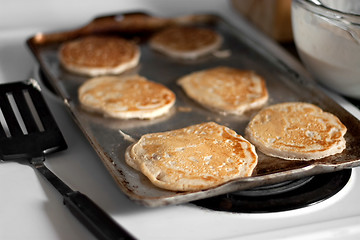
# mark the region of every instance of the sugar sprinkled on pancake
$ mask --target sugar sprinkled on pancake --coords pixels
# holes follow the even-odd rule
[[[250,176],[257,163],[257,157],[254,146],[234,131],[226,127],[213,122],[204,123],[190,126],[180,129],[157,133],[152,133],[142,136],[138,142],[128,147],[125,156],[126,162],[135,169],[142,172],[155,185],[161,188],[176,191],[194,191],[214,187],[236,178],[246,177]]]
[[[126,76],[121,77],[117,76],[104,76],[91,79],[82,84],[78,91],[80,104],[90,111],[100,112],[108,116],[125,119],[133,118],[148,119],[154,118],[166,114],[175,103],[176,97],[174,93],[169,89],[161,84],[156,83],[138,75]]]
[[[224,114],[235,114],[240,115],[251,109],[257,108],[265,104],[268,99],[268,94],[265,81],[263,78],[252,71],[241,70],[228,67],[218,67],[214,68],[191,73],[179,79],[178,83],[184,90],[187,95],[191,98],[205,107]]]
[[[176,26],[167,28],[155,34],[150,40],[150,46],[154,49],[174,58],[190,59],[194,59],[199,57],[210,53],[216,50],[221,46],[222,42],[222,37],[216,32],[210,29],[204,28],[184,26]]]
[[[310,103],[296,102],[290,102],[273,105],[262,110],[252,119],[245,130],[247,139],[255,145],[259,150],[268,155],[290,160],[293,159],[304,160],[317,159],[332,155],[343,151],[346,146],[346,142],[344,136],[347,130],[346,128],[335,115],[324,111],[320,108]]]
[[[119,74],[137,65],[140,57],[140,51],[137,45],[130,41],[119,37],[107,36],[88,36],[63,43],[60,49],[59,54],[60,61],[63,67],[68,70],[75,73],[91,76],[96,76],[110,74]]]

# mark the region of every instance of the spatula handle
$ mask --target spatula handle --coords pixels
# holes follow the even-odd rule
[[[132,236],[124,229],[118,224],[106,213],[97,205],[89,198],[85,195],[77,191],[74,191],[68,186],[51,171],[45,166],[44,161],[44,156],[36,158],[32,158],[30,161],[33,166],[59,191],[64,198],[64,203],[69,209],[78,219],[82,223],[100,240],[109,240],[132,239],[136,239]]]
[[[74,215],[99,239],[109,240],[122,239],[136,239],[131,235],[124,229],[120,226],[89,198],[85,195],[77,191],[74,191],[64,195],[64,203]]]

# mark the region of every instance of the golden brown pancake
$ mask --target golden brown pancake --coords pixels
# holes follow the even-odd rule
[[[91,79],[82,84],[78,91],[80,104],[90,111],[100,112],[107,116],[124,119],[134,118],[149,119],[157,117],[166,114],[175,103],[176,97],[172,91],[161,84],[150,81],[143,77],[138,75],[126,76],[121,77],[113,76],[104,76]]]
[[[234,114],[241,115],[246,111],[252,109],[257,108],[265,104],[268,99],[268,92],[266,86],[265,80],[260,76],[251,71],[240,70],[238,69],[226,67],[218,67],[197,72],[191,73],[179,79],[178,83],[184,90],[188,96],[208,109],[216,111],[223,114]]]
[[[210,29],[196,27],[182,26],[176,26],[167,28],[157,33],[151,38],[149,43],[152,48],[163,53],[164,54],[175,58],[190,59],[194,59],[199,57],[210,53],[214,51],[220,47],[222,43],[222,37],[216,32]]]
[[[335,115],[324,111],[320,108],[312,104],[299,102],[288,102],[274,105],[261,110],[250,122],[245,130],[247,139],[255,145],[259,150],[265,154],[285,159],[305,160],[318,159],[338,153],[342,152],[346,145],[346,141],[344,137],[347,129]]]
[[[88,36],[82,38],[63,43],[60,49],[59,54],[60,61],[63,67],[68,70],[75,73],[91,76],[96,76],[110,74],[119,74],[137,65],[140,57],[140,51],[137,45],[130,41],[119,37],[107,36]]]
[[[193,191],[206,189],[218,186],[234,179],[251,176],[253,170],[257,163],[257,156],[254,146],[234,131],[224,126],[212,122],[208,122],[165,132],[147,134],[141,137],[139,141],[128,148],[125,155],[126,162],[135,169],[141,172],[156,186],[166,189],[176,191]]]

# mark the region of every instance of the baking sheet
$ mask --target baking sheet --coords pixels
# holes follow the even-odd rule
[[[160,18],[142,13],[128,13],[97,18],[83,27],[71,30],[35,35],[28,39],[27,43],[51,85],[62,99],[73,117],[122,191],[131,199],[141,204],[153,207],[172,204],[178,204],[231,192],[308,176],[316,174],[360,166],[360,126],[359,121],[321,91],[310,81],[299,74],[281,59],[273,55],[256,39],[252,39],[241,29],[235,28],[218,16],[209,14],[192,15],[175,18]],[[154,186],[144,176],[127,165],[124,160],[125,149],[131,144],[130,138],[137,139],[147,133],[172,130],[207,121],[214,121],[227,126],[243,135],[245,127],[257,110],[247,112],[243,116],[221,115],[205,109],[188,98],[176,83],[177,79],[191,72],[211,68],[218,66],[225,66],[253,70],[265,78],[270,96],[267,105],[291,101],[303,101],[312,103],[338,116],[348,129],[346,136],[347,148],[340,154],[313,161],[289,161],[267,156],[258,151],[259,161],[251,177],[236,179],[213,189],[191,192],[177,192],[164,190]],[[77,96],[77,88],[88,78],[67,72],[60,66],[57,55],[59,46],[64,41],[85,35],[100,34],[116,34],[137,41],[141,49],[141,57],[139,66],[123,74],[139,74],[165,85],[175,92],[177,97],[176,104],[170,114],[153,120],[123,120],[107,118],[97,114],[86,112],[80,108]],[[175,24],[182,24],[208,27],[220,33],[224,39],[221,49],[215,54],[195,60],[176,60],[149,49],[147,41],[151,34],[164,27]]]

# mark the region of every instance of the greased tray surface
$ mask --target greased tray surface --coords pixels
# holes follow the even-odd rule
[[[96,19],[84,27],[68,31],[45,34],[37,34],[27,40],[28,45],[38,61],[40,66],[50,83],[69,109],[72,116],[83,132],[122,191],[131,199],[141,204],[154,207],[163,205],[183,203],[226,193],[303,177],[328,172],[354,167],[360,165],[360,122],[340,106],[316,88],[314,84],[299,74],[278,57],[274,56],[255,39],[251,39],[243,30],[235,28],[218,16],[203,14],[168,19],[156,17],[141,13],[130,13],[102,17]],[[202,191],[190,192],[176,192],[164,190],[154,186],[140,173],[134,170],[125,163],[124,157],[125,149],[132,143],[130,138],[137,139],[147,133],[172,130],[207,121],[214,121],[227,126],[243,135],[245,127],[251,118],[258,110],[247,112],[243,116],[221,115],[203,108],[188,98],[176,83],[178,78],[194,71],[210,68],[218,66],[226,66],[252,70],[265,77],[270,97],[267,105],[290,101],[303,101],[312,103],[338,116],[348,129],[346,134],[347,148],[340,154],[313,161],[289,161],[267,156],[258,151],[259,159],[258,164],[251,177],[237,179],[215,188]],[[66,72],[61,67],[57,57],[59,45],[64,41],[84,35],[97,33],[106,34],[117,34],[137,41],[141,49],[141,57],[139,67],[124,74],[137,73],[167,86],[174,91],[177,97],[176,104],[170,114],[153,120],[122,120],[107,118],[82,110],[78,103],[77,88],[88,78]],[[203,26],[212,28],[223,36],[224,41],[220,50],[215,54],[195,60],[181,61],[165,56],[150,49],[147,43],[148,37],[154,32],[163,27],[174,24],[181,24]]]

